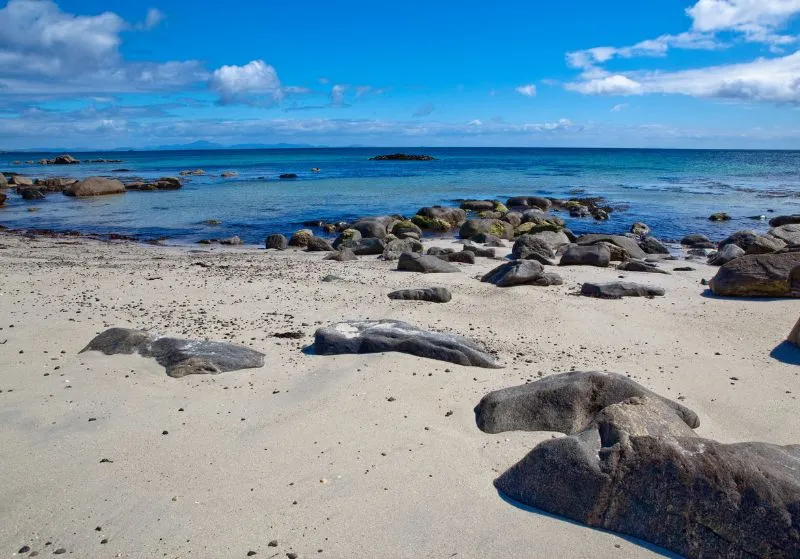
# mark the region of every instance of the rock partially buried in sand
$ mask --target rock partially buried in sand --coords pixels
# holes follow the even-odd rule
[[[620,235],[588,234],[580,236],[576,241],[577,244],[583,246],[594,245],[598,243],[608,243],[620,247],[628,258],[642,259],[646,258],[646,254],[634,239]]]
[[[478,424],[491,434],[511,429],[559,431],[569,436],[546,440],[494,481],[498,490],[515,501],[591,526],[637,537],[688,557],[800,557],[800,538],[796,529],[800,522],[800,444],[782,447],[758,442],[723,444],[696,436],[697,416],[690,410],[654,394],[619,375],[609,375],[610,381],[603,383],[597,373],[568,373],[516,388],[487,395],[476,408]]]
[[[122,182],[112,179],[108,179],[100,177],[91,177],[84,180],[76,182],[68,187],[63,191],[65,195],[79,197],[89,197],[103,195],[120,194],[125,193],[126,189]]]
[[[670,272],[656,266],[655,264],[641,260],[628,260],[617,266],[617,270],[622,271],[651,273],[670,274]]]
[[[315,352],[321,355],[362,354],[389,352],[400,352],[426,358],[449,362],[465,366],[473,366],[487,368],[500,368],[493,357],[472,341],[456,335],[426,331],[401,321],[389,320],[361,321],[341,322],[332,326],[318,329],[315,334]]]
[[[576,244],[572,244],[567,247],[563,254],[559,264],[561,266],[585,266],[608,267],[611,261],[611,252],[608,247],[601,244],[596,245],[582,246]]]
[[[192,374],[215,374],[243,369],[258,368],[264,366],[264,355],[251,349],[223,342],[183,339],[164,337],[154,337],[144,331],[121,328],[111,328],[94,338],[81,352],[96,351],[109,355],[137,353],[144,357],[154,358],[160,365],[164,366],[168,375],[177,378]]]
[[[416,254],[404,253],[399,256],[397,271],[403,271],[425,273],[455,273],[460,271],[458,267],[435,256]]]
[[[388,298],[396,300],[421,301],[439,303],[444,303],[448,302],[452,299],[452,295],[448,289],[441,287],[436,288],[408,289],[395,291],[388,294]]]
[[[607,299],[619,299],[625,297],[646,297],[650,298],[665,295],[665,290],[662,288],[643,285],[631,282],[592,283],[588,282],[582,285],[581,290],[581,295],[598,298]]]
[[[787,340],[796,346],[800,348],[800,319],[798,321],[792,330]]]
[[[723,246],[720,250],[709,257],[708,262],[710,265],[721,266],[735,259],[745,255],[745,250],[744,250],[735,244],[728,244]]]
[[[288,249],[288,242],[285,236],[281,234],[273,234],[266,237],[265,242],[265,248],[268,249],[278,250],[282,251]]]
[[[715,295],[724,296],[759,297],[800,297],[800,251],[784,251],[773,254],[749,255],[734,259],[721,267],[714,278],[710,282],[710,288]]]
[[[482,277],[480,281],[494,284],[499,287],[510,287],[522,285],[550,286],[555,285],[562,285],[563,281],[561,277],[554,273],[546,273],[542,265],[538,262],[534,260],[518,260],[506,263],[492,270]]]
[[[357,256],[352,249],[345,247],[341,247],[333,252],[332,252],[325,256],[324,260],[343,262],[359,260]]]

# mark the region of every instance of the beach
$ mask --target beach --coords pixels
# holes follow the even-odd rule
[[[167,247],[76,238],[4,234],[0,239],[0,449],[4,482],[0,487],[0,544],[9,555],[26,546],[44,556],[62,549],[72,557],[246,557],[252,550],[256,557],[496,557],[500,556],[651,557],[668,553],[618,534],[595,530],[511,503],[495,490],[492,481],[540,442],[562,434],[518,431],[489,435],[476,428],[474,408],[486,393],[573,370],[617,372],[697,412],[700,436],[726,443],[757,440],[781,445],[797,443],[800,369],[780,347],[800,314],[798,299],[737,299],[712,296],[701,283],[719,270],[699,258],[687,263],[694,271],[674,272],[686,260],[666,260],[660,266],[673,274],[643,274],[588,266],[558,267],[563,286],[499,288],[476,279],[503,262],[479,257],[474,265],[456,264],[460,273],[423,275],[396,271],[397,264],[366,256],[354,262],[324,261],[324,254],[300,250],[268,251],[253,247]],[[316,328],[354,319],[399,319],[428,330],[460,334],[485,346],[503,369],[469,367],[398,353],[326,356],[309,351]],[[112,326],[142,329],[165,335],[233,342],[265,353],[264,368],[170,379],[156,361],[138,356],[79,352],[99,333]],[[618,280],[619,276],[666,289],[665,297],[610,300],[576,296],[582,282]],[[390,300],[386,295],[397,288],[449,287],[454,299],[445,304]],[[453,237],[423,239],[425,246],[462,248]],[[298,332],[299,339],[274,336]],[[498,258],[512,250],[509,242]]]

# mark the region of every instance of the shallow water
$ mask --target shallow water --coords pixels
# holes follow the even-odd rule
[[[311,149],[72,153],[79,159],[120,159],[124,162],[65,166],[15,165],[11,162],[52,158],[54,154],[0,154],[0,169],[34,177],[106,175],[125,180],[177,175],[182,169],[205,169],[206,176],[190,177],[180,191],[136,192],[93,199],[77,199],[51,193],[44,201],[26,202],[13,193],[0,213],[0,224],[13,228],[43,228],[132,235],[144,239],[166,237],[177,243],[194,242],[202,238],[238,235],[246,242],[260,244],[269,232],[291,233],[307,220],[347,221],[357,217],[390,213],[413,214],[421,207],[435,204],[452,205],[460,198],[496,198],[504,201],[511,196],[536,195],[566,198],[573,196],[603,196],[618,209],[607,222],[565,218],[574,232],[625,232],[634,221],[646,221],[657,236],[668,240],[699,231],[717,239],[740,229],[766,230],[767,223],[749,218],[800,212],[800,151],[748,151],[486,148],[390,149],[354,148],[350,149]],[[397,151],[432,154],[440,160],[428,162],[368,161],[369,156]],[[735,218],[727,223],[712,223],[706,218],[715,211],[726,211]],[[297,173],[296,180],[277,180],[280,173]],[[236,178],[224,179],[218,175],[227,170],[239,172]],[[209,218],[222,221],[220,226],[203,225]],[[130,171],[113,173],[121,167]]]

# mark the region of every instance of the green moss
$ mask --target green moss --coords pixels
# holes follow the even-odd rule
[[[346,241],[348,240],[352,240],[356,237],[361,237],[360,233],[357,230],[353,229],[345,229],[341,234],[341,236],[342,240]]]
[[[496,237],[502,238],[506,236],[506,229],[503,223],[498,221],[494,221],[489,228],[489,234],[490,234]]]
[[[412,220],[402,220],[397,222],[393,225],[393,229],[398,228],[413,229],[415,225]]]
[[[441,232],[447,232],[451,230],[452,225],[444,219],[438,218],[429,218],[424,216],[416,215],[412,217],[411,222],[424,230],[429,230]]]
[[[503,213],[507,213],[509,211],[508,208],[502,203],[497,201],[493,204],[495,204],[494,209],[494,211]]]

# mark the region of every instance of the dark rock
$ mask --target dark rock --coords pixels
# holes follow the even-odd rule
[[[467,264],[475,264],[476,256],[474,252],[464,250],[460,252],[452,252],[443,254],[435,255],[439,258],[447,262],[453,262]]]
[[[782,241],[789,245],[800,245],[800,224],[788,224],[773,228],[769,231],[768,236],[773,237]]]
[[[631,226],[630,231],[632,234],[643,239],[651,234],[651,230],[648,225],[642,222],[636,222]]]
[[[297,179],[298,175],[294,173],[285,173],[279,175],[279,179],[285,180],[290,179]]]
[[[657,238],[648,236],[639,241],[639,247],[647,254],[669,254],[669,249],[659,240]]]
[[[0,206],[2,206],[4,205],[6,200],[7,200],[7,196],[6,191],[2,190],[0,190]]]
[[[665,274],[670,274],[669,271],[659,268],[654,264],[649,262],[638,260],[628,260],[617,266],[617,270],[621,271],[634,272],[656,273]]]
[[[708,218],[710,221],[717,222],[728,221],[732,219],[731,216],[724,212],[718,212],[713,214]]]
[[[405,300],[422,301],[440,303],[445,303],[450,301],[452,297],[449,289],[438,287],[440,288],[408,289],[400,290],[389,293],[388,298],[396,300]]]
[[[510,208],[515,207],[533,207],[541,209],[543,211],[547,211],[552,207],[552,203],[549,199],[541,197],[534,196],[532,197],[513,197],[507,200],[506,206]]]
[[[469,366],[489,368],[499,368],[494,358],[475,343],[460,336],[435,332],[428,332],[406,323],[393,320],[381,320],[379,321],[360,321],[342,322],[329,327],[318,329],[315,334],[315,349],[317,354],[325,355],[379,353],[393,351]]]
[[[335,250],[327,240],[323,238],[315,236],[313,236],[308,240],[307,247],[307,251],[312,252],[331,252]]]
[[[517,260],[503,264],[492,270],[481,278],[482,282],[491,283],[499,287],[510,287],[522,285],[551,286],[564,284],[562,278],[554,273],[546,273],[542,265],[538,262],[534,260]]]
[[[686,246],[693,248],[716,248],[716,244],[712,243],[710,239],[704,235],[696,234],[691,234],[683,237],[681,241],[681,245]]]
[[[266,237],[265,241],[265,245],[266,249],[282,250],[286,250],[288,247],[288,242],[285,236],[281,234],[273,234]]]
[[[547,241],[535,235],[522,235],[515,241],[512,251],[512,258],[516,260],[535,260],[543,264],[554,265],[555,253]]]
[[[449,248],[436,247],[432,247],[428,249],[426,254],[439,257],[450,254],[456,252],[455,249]]]
[[[236,246],[245,244],[244,243],[239,236],[234,236],[218,240],[219,244],[223,245]]]
[[[459,208],[447,208],[439,206],[421,208],[413,218],[412,216],[412,221],[423,230],[431,230],[439,232],[446,232],[455,227],[458,227],[466,221],[467,216],[465,211]]]
[[[460,208],[464,210],[471,211],[479,212],[488,211],[494,211],[496,204],[493,200],[462,200],[460,204]]]
[[[63,191],[67,196],[84,197],[88,197],[101,195],[120,194],[126,191],[124,184],[117,180],[98,177],[91,177],[72,184]]]
[[[733,234],[720,243],[720,249],[732,244],[744,250],[744,254],[766,254],[779,251],[786,246],[785,242],[775,237],[759,235],[753,231],[747,230],[737,232]],[[722,262],[720,265],[726,263]]]
[[[6,188],[8,185],[8,181],[4,174],[2,173],[0,173],[0,188]]]
[[[503,239],[513,239],[514,235],[514,228],[510,223],[497,219],[468,219],[461,227],[459,232],[460,238],[469,239],[480,233],[488,234]]]
[[[495,258],[496,252],[494,248],[487,248],[479,247],[475,245],[471,244],[465,244],[463,248],[464,251],[468,251],[474,253],[476,257]]]
[[[421,237],[423,233],[420,227],[409,220],[402,220],[392,224],[391,233],[401,239],[408,235],[414,235],[417,240]]]
[[[343,247],[351,246],[359,241],[363,238],[359,231],[351,228],[347,228],[341,232],[333,242],[333,247],[336,249]]]
[[[22,196],[23,199],[27,201],[44,199],[45,195],[41,191],[31,188],[28,188],[21,190],[18,189],[18,193]]]
[[[352,242],[345,241],[339,248],[345,247],[353,250],[354,254],[361,256],[368,255],[382,255],[386,247],[386,244],[383,240],[375,238],[367,238]]]
[[[315,236],[312,231],[308,229],[301,229],[293,234],[289,241],[289,246],[298,247],[304,248],[308,246],[309,241]]]
[[[679,272],[688,272],[695,271],[695,268],[691,267],[678,267],[674,268],[674,271]]]
[[[61,165],[74,164],[78,164],[81,162],[68,154],[64,154],[56,157],[49,163]]]
[[[390,261],[398,260],[403,253],[422,253],[423,249],[423,244],[418,240],[410,238],[406,239],[394,239],[387,242],[385,250],[382,254],[382,258],[385,260]]]
[[[467,240],[473,242],[484,244],[488,246],[500,247],[504,247],[505,245],[501,239],[492,235],[488,233],[479,233],[473,236]]]
[[[563,253],[559,266],[572,266],[574,265],[585,266],[608,267],[611,260],[611,253],[607,247],[600,245],[581,246],[571,243]]]
[[[223,372],[262,367],[264,363],[264,355],[248,348],[222,342],[161,337],[153,337],[148,332],[122,328],[111,328],[94,338],[81,352],[96,351],[109,355],[138,353],[144,357],[154,358],[159,364],[165,367],[168,375],[177,378],[192,374],[217,374]]]
[[[375,219],[371,219],[369,220],[361,220],[353,224],[351,228],[358,231],[361,234],[362,238],[375,238],[382,239],[386,237],[387,235],[386,223]]]
[[[326,256],[325,260],[337,261],[342,262],[350,261],[354,261],[358,260],[356,255],[351,248],[344,247],[340,247],[339,249]]]
[[[735,259],[745,255],[745,251],[735,244],[728,244],[724,246],[717,252],[709,256],[708,262],[710,265],[721,266]]]
[[[69,178],[49,177],[48,178],[36,179],[34,182],[36,189],[45,192],[61,192],[66,188],[79,181],[75,179]]]
[[[665,295],[665,289],[658,287],[647,286],[630,282],[591,283],[587,282],[582,285],[581,291],[581,295],[605,299],[619,299],[623,297],[652,297]]]
[[[132,183],[126,185],[127,190],[149,191],[164,190],[177,190],[183,187],[181,180],[175,177],[162,177],[151,183],[146,183],[141,181]]]
[[[593,245],[598,243],[605,242],[618,246],[624,251],[628,258],[644,259],[646,256],[645,252],[641,249],[636,241],[632,238],[620,235],[589,234],[578,237],[576,244],[583,246]]]
[[[714,278],[710,282],[711,289],[714,294],[723,296],[764,297],[800,297],[800,252],[787,251],[772,254],[752,255],[745,255],[729,262],[721,267]]]
[[[795,224],[800,224],[800,214],[793,215],[778,216],[774,218],[769,221],[769,225],[772,227],[779,227],[784,225]]]
[[[437,159],[429,155],[420,155],[410,154],[397,153],[393,154],[381,155],[370,157],[369,160],[374,161],[433,161]]]
[[[458,268],[452,264],[444,261],[440,258],[435,256],[404,253],[399,257],[397,270],[404,271],[426,273],[450,273],[459,272]]]

